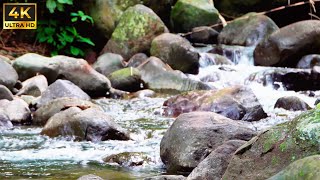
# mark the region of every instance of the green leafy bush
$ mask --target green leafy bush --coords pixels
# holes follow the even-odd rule
[[[49,12],[44,12],[44,15],[41,16],[39,22],[38,20],[38,25],[36,38],[38,42],[47,44],[52,48],[51,54],[52,56],[62,54],[83,57],[85,54],[82,48],[90,46],[95,46],[95,45],[90,38],[82,36],[78,31],[78,24],[82,24],[82,25],[89,29],[93,24],[94,22],[92,18],[84,13],[78,6],[73,6],[74,4],[73,0],[45,0],[45,6]],[[45,19],[41,19],[42,16]]]

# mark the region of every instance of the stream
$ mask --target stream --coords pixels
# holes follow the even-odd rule
[[[175,119],[162,116],[162,103],[171,96],[162,94],[154,98],[137,98],[129,100],[110,99],[102,98],[93,101],[99,105],[123,127],[131,132],[132,140],[128,141],[106,141],[97,143],[87,142],[76,142],[61,138],[56,138],[52,139],[44,136],[39,135],[41,128],[37,127],[27,126],[16,127],[12,130],[7,130],[0,132],[0,179],[76,179],[83,175],[90,174],[94,174],[106,179],[112,180],[135,179],[141,179],[165,173],[165,168],[160,159],[160,142],[163,135]],[[316,91],[314,97],[309,97],[306,93],[290,91],[285,91],[281,86],[276,90],[271,86],[264,86],[260,81],[248,81],[251,74],[265,70],[267,67],[259,67],[253,66],[248,56],[236,55],[234,62],[238,62],[238,65],[213,65],[203,62],[199,75],[187,75],[191,78],[204,81],[218,89],[235,85],[244,85],[251,88],[256,95],[269,117],[260,121],[251,123],[251,127],[256,129],[261,130],[288,120],[300,114],[302,112],[292,112],[281,109],[274,109],[273,106],[279,97],[292,95],[300,97],[313,108],[316,97],[320,95],[320,91]],[[150,159],[141,166],[131,167],[124,167],[114,164],[108,164],[103,161],[103,157],[124,152],[141,152],[147,155]]]

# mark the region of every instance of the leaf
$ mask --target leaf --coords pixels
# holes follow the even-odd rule
[[[71,22],[76,22],[78,19],[78,17],[73,17],[71,20]]]
[[[81,55],[85,54],[84,53],[82,50],[76,47],[72,46],[70,46],[70,50],[71,54],[76,56]]]
[[[59,3],[58,5],[57,3],[57,9],[61,12],[65,11],[64,10],[64,5]]]
[[[78,40],[79,42],[83,42],[93,46],[95,46],[95,45],[91,40],[90,38],[86,38],[84,37],[78,36]]]
[[[72,5],[73,4],[73,0],[58,0],[59,3],[63,4],[67,4]]]
[[[80,10],[79,9],[78,14],[80,17],[85,16],[84,12]]]
[[[70,14],[71,16],[75,16],[78,17],[79,16],[78,13],[72,12]]]
[[[51,52],[51,56],[55,56],[58,55],[58,52],[55,50]]]
[[[47,8],[49,9],[50,13],[54,13],[55,9],[57,6],[56,2],[53,0],[47,0],[46,5]]]

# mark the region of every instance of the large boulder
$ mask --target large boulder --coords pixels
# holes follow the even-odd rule
[[[136,68],[128,67],[130,68],[125,68],[114,72],[109,75],[108,77],[111,83],[112,87],[117,89],[129,92],[135,92],[144,88],[144,83],[141,78],[141,74],[139,70]]]
[[[116,28],[112,34],[111,38],[106,45],[102,51],[103,53],[110,52],[122,55],[126,60],[135,54],[141,52],[147,52],[150,48],[152,40],[157,36],[165,32],[168,32],[167,28],[158,16],[150,9],[140,4],[134,6],[127,9],[122,15]]]
[[[148,57],[146,54],[142,53],[138,53],[136,54],[130,58],[127,64],[127,67],[133,67],[137,68],[137,67],[145,62],[147,62],[145,61],[149,58]]]
[[[153,39],[150,51],[151,55],[159,58],[162,60],[174,69],[179,70],[185,73],[196,74],[198,74],[199,70],[199,60],[200,56],[199,54],[194,47],[191,46],[190,42],[183,38],[178,35],[173,34],[169,33],[165,33]]]
[[[146,62],[138,67],[141,73],[142,80],[146,83],[147,88],[158,91],[174,91],[181,92],[195,90],[206,90],[211,89],[210,87],[202,82],[193,80],[188,78],[180,71],[175,71],[170,68],[171,67],[166,64],[165,64],[159,59],[155,57],[150,57]]]
[[[277,174],[267,179],[270,180],[274,180],[289,179],[296,180],[300,179],[309,180],[317,180],[320,176],[320,155],[313,155],[315,156],[311,156],[295,161],[288,166],[283,170]]]
[[[249,13],[236,19],[232,21],[225,26],[221,32],[218,37],[218,42],[221,44],[235,45],[246,46],[253,46],[257,45],[260,41],[264,39],[274,32],[279,29],[277,25],[268,17],[264,15],[260,15],[256,13]]]
[[[23,81],[40,74],[44,75],[47,79],[49,84],[53,83],[55,81],[60,78],[66,79],[72,82],[78,86],[83,90],[92,95],[104,95],[111,89],[110,81],[103,75],[94,70],[85,60],[64,56],[55,56],[51,58],[46,57],[36,54],[30,53],[19,57],[14,61],[13,66],[19,74],[19,80]]]
[[[232,120],[218,114],[210,112],[194,112],[182,114],[178,117],[164,135],[160,145],[160,155],[163,162],[166,166],[168,172],[173,173],[189,173],[214,150],[228,140],[250,140],[255,135],[254,131],[246,127],[246,125]]]
[[[304,113],[290,121],[273,127],[261,133],[245,144],[236,151],[222,179],[237,179],[241,180],[248,179],[266,179],[274,175],[282,170],[289,165],[292,161],[316,154],[319,154],[320,122],[320,106]]]
[[[58,113],[68,108],[73,107],[77,107],[81,109],[92,108],[103,110],[99,107],[101,106],[96,105],[89,101],[83,100],[76,98],[65,97],[61,98],[58,98],[53,100],[37,109],[35,113],[34,112],[32,121],[34,125],[45,125],[49,118],[50,118],[57,113]]]
[[[9,101],[5,99],[1,100],[0,101],[0,111],[3,111],[5,115],[7,115],[11,122],[14,123],[18,124],[27,123],[31,120],[31,112],[29,108],[27,103],[23,100],[19,98],[15,98],[11,101]]]
[[[199,26],[201,27],[197,27],[193,28],[191,34],[186,35],[186,37],[191,43],[195,43],[212,44],[217,44],[217,39],[219,34],[217,31],[210,27],[206,26]]]
[[[93,64],[93,68],[98,72],[106,76],[107,76],[113,72],[121,69],[125,67],[125,64],[121,55],[110,53],[106,53],[98,57],[97,61]]]
[[[312,55],[307,55],[302,57],[299,61],[297,65],[297,68],[305,69],[309,69],[314,67],[315,66],[320,66],[320,55],[318,54],[310,54]]]
[[[37,97],[41,96],[44,91],[48,88],[48,83],[46,77],[42,75],[37,75],[39,76],[36,76],[26,80],[27,81],[22,82],[22,87],[16,95],[30,95],[36,97]]]
[[[50,137],[56,137],[61,136],[74,138],[79,141],[85,140],[97,142],[97,141],[114,140],[129,140],[130,138],[127,132],[114,122],[113,119],[102,111],[94,108],[89,108],[83,110],[77,107],[71,107],[63,111],[52,116],[48,121],[44,127],[41,132],[42,135],[46,135]]]
[[[174,96],[170,98],[164,102],[164,115],[169,116],[177,116],[184,113],[195,111],[209,111],[217,113],[227,117],[234,120],[257,121],[267,117],[267,115],[264,111],[261,105],[257,99],[255,95],[250,88],[239,86],[235,86],[216,91],[217,90],[203,91],[194,91]]]
[[[18,79],[18,75],[14,68],[8,63],[2,59],[0,59],[0,84],[1,84],[5,86],[9,89],[12,90],[15,85],[16,84]]]
[[[219,18],[219,14],[218,10],[214,7],[214,4],[212,0],[178,0],[177,2],[172,9],[171,14],[171,22],[173,27],[176,32],[187,32],[192,30],[192,28],[200,26],[212,25],[217,23],[220,21]]]
[[[277,100],[275,106],[273,107],[278,108],[282,108],[286,110],[295,111],[303,111],[310,110],[311,108],[308,104],[301,99],[295,96],[284,96],[286,97],[282,97]]]
[[[226,142],[217,148],[207,156],[204,160],[200,162],[196,168],[194,169],[188,177],[187,180],[198,180],[202,179],[211,180],[221,180],[221,178],[226,170],[230,160],[231,160],[233,154],[239,147],[243,145],[246,141],[238,140],[231,140]]]
[[[0,100],[5,99],[9,100],[9,101],[13,100],[14,97],[11,91],[5,86],[0,84]]]
[[[270,65],[278,66],[295,67],[300,59],[305,55],[316,53],[320,53],[320,41],[317,40],[320,38],[320,21],[316,20],[307,20],[305,21],[301,21],[284,27],[273,33],[268,37],[259,43],[256,48],[254,52],[254,56],[255,64],[265,66],[272,66]]]
[[[51,101],[55,99],[65,97],[69,97],[76,98],[84,100],[89,100],[91,99],[90,96],[83,91],[77,86],[71,82],[67,80],[58,80],[56,81],[48,87],[46,91],[44,91],[41,97],[37,103],[37,106],[40,107],[47,104]]]

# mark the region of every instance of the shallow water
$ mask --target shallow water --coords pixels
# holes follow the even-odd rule
[[[160,158],[160,142],[163,135],[170,125],[173,123],[174,119],[162,116],[162,104],[170,96],[163,96],[160,98],[147,98],[126,100],[102,99],[94,100],[95,103],[101,105],[105,111],[111,116],[123,127],[131,132],[132,141],[108,141],[96,143],[88,142],[76,142],[61,138],[56,138],[52,139],[39,135],[41,128],[37,127],[16,127],[12,130],[0,131],[0,179],[76,179],[81,176],[87,174],[94,174],[110,180],[117,179],[141,179],[166,172]],[[252,66],[252,62],[246,58],[236,57],[240,65],[232,66],[210,66],[201,68],[200,72],[197,76],[191,75],[187,75],[191,78],[204,81],[216,89],[220,89],[236,85],[244,85],[251,88],[262,105],[269,117],[260,121],[251,123],[247,123],[248,127],[261,130],[289,120],[300,114],[302,112],[292,112],[281,109],[273,109],[274,105],[277,99],[283,96],[293,95],[301,98],[306,101],[312,108],[316,98],[320,96],[320,91],[314,92],[316,97],[310,97],[305,94],[292,91],[285,91],[279,83],[280,88],[275,90],[270,86],[263,86],[261,82],[257,81],[249,81],[250,75],[267,69],[264,67],[258,67]],[[102,159],[108,155],[121,153],[124,152],[143,152],[149,157],[150,161],[146,162],[141,166],[137,167],[121,167],[117,165],[104,163]]]

